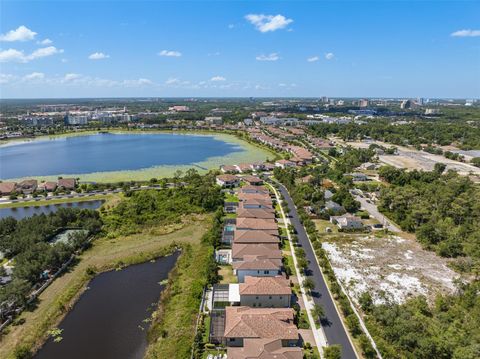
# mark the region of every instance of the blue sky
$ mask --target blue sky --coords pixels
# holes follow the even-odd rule
[[[402,97],[437,97],[480,98],[480,2],[474,1],[187,1],[56,1],[2,1],[0,36],[0,98],[153,96],[157,97],[196,96],[261,96]]]

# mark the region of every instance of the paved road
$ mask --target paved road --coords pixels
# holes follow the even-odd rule
[[[385,228],[392,232],[397,232],[395,233],[401,232],[401,230],[389,221],[384,215],[379,212],[377,207],[375,204],[367,202],[368,201],[364,198],[357,195],[352,194],[357,201],[361,204],[362,208],[366,210],[367,212],[381,223],[383,224]]]
[[[305,250],[307,259],[310,263],[308,269],[308,273],[307,277],[311,278],[315,284],[315,289],[312,293],[313,297],[315,303],[324,307],[326,320],[322,324],[329,345],[338,344],[342,346],[342,359],[355,359],[357,357],[336,309],[327,288],[327,285],[324,280],[316,260],[314,251],[310,243],[305,230],[299,219],[294,203],[288,192],[284,186],[280,185],[279,188],[280,192],[284,197],[290,210],[289,214],[291,224],[295,227],[297,234],[300,246]]]

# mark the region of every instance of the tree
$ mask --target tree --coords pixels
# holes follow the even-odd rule
[[[320,324],[322,318],[324,317],[325,313],[323,306],[322,306],[318,304],[314,304],[313,308],[311,309],[311,313],[317,325]]]
[[[312,278],[306,278],[303,283],[303,287],[307,290],[306,291],[311,293],[315,288],[315,284]]]
[[[341,359],[341,346],[339,345],[330,345],[332,346],[324,347],[324,358],[327,359]]]

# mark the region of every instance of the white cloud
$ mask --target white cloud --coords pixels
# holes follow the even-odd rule
[[[229,24],[228,27],[230,29],[232,29],[236,26],[233,24]]]
[[[226,78],[221,76],[215,76],[211,78],[210,81],[218,82],[221,81],[226,81]]]
[[[69,82],[77,80],[83,77],[82,76],[82,75],[74,73],[68,73],[63,77],[62,82]]]
[[[29,55],[25,55],[23,51],[18,50],[14,49],[11,49],[0,51],[0,62],[20,62],[25,63],[30,61],[36,59],[53,55],[60,53],[64,53],[62,49],[58,49],[53,46],[48,46],[50,47],[40,48],[34,51]]]
[[[480,30],[463,29],[465,30],[460,30],[452,33],[451,36],[454,37],[479,37],[480,35]]]
[[[136,87],[148,85],[152,85],[154,84],[151,80],[144,78],[138,78],[140,79],[128,80],[124,80],[122,83],[122,85],[129,87]]]
[[[35,81],[42,80],[45,78],[45,74],[40,72],[33,72],[33,73],[26,75],[23,78],[24,81]]]
[[[325,55],[325,59],[330,60],[332,60],[333,59],[335,55],[332,53],[330,52]]]
[[[87,57],[91,60],[98,60],[105,59],[110,57],[110,55],[108,55],[102,52],[96,52],[91,54]]]
[[[6,84],[15,79],[16,78],[15,76],[10,74],[6,74],[0,73],[0,84]]]
[[[26,58],[27,60],[31,60],[43,57],[51,56],[59,53],[63,53],[65,51],[61,49],[58,49],[54,46],[48,46],[50,47],[40,48],[36,50],[30,55],[29,54]]]
[[[265,55],[261,54],[263,55],[256,56],[256,60],[261,61],[276,61],[281,58],[279,56],[277,53],[270,53],[272,54]]]
[[[253,24],[257,30],[263,33],[268,32],[272,32],[287,27],[294,20],[289,19],[284,16],[279,14],[274,16],[275,15],[254,14],[250,14],[245,16],[246,20]]]
[[[176,84],[180,82],[180,80],[176,78],[170,78],[166,80],[165,83],[165,84],[170,85]]]
[[[310,62],[315,62],[319,60],[319,57],[318,56],[315,56],[307,58],[307,61]]]
[[[26,41],[34,39],[34,38],[37,34],[38,33],[34,32],[23,25],[22,25],[17,28],[18,29],[12,30],[11,30],[5,34],[0,35],[0,41],[12,42],[17,41]]]
[[[47,38],[41,41],[38,41],[37,44],[44,45],[49,45],[53,43],[53,41]]]
[[[0,51],[0,62],[25,62],[25,56],[23,52],[15,49],[6,49],[8,50],[4,50]]]
[[[181,52],[169,50],[163,50],[157,54],[160,56],[171,57],[178,57],[182,56]]]

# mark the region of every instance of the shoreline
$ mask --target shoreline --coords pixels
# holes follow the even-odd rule
[[[218,169],[220,165],[227,164],[236,164],[244,162],[250,162],[265,161],[266,159],[275,158],[276,154],[265,148],[253,144],[241,138],[234,134],[220,132],[200,131],[144,131],[134,130],[130,131],[120,130],[118,131],[109,131],[110,134],[137,134],[141,135],[158,134],[167,134],[187,136],[209,136],[222,141],[237,144],[242,147],[243,150],[239,152],[234,152],[225,156],[213,156],[199,162],[183,165],[160,165],[147,168],[132,170],[104,171],[85,173],[71,173],[65,174],[61,173],[43,176],[39,176],[33,175],[24,177],[12,178],[5,178],[1,181],[11,181],[18,182],[28,178],[35,178],[46,181],[53,180],[57,180],[58,176],[79,178],[83,182],[97,182],[102,183],[128,181],[131,180],[144,181],[153,178],[172,177],[175,171],[179,170],[184,171],[193,168],[197,169],[201,175],[213,169]],[[20,141],[10,144],[6,144],[0,145],[0,148],[4,146],[13,146],[34,141],[46,141],[65,137],[94,135],[100,133],[100,131],[86,131],[79,133],[74,133],[50,136],[41,136],[32,140]]]

